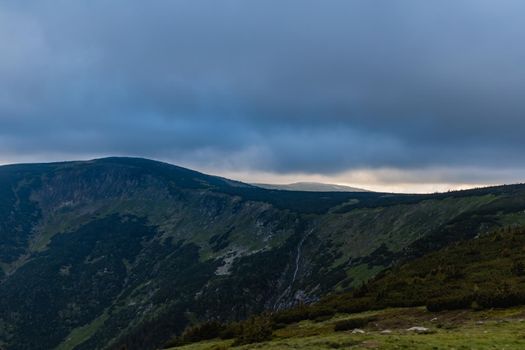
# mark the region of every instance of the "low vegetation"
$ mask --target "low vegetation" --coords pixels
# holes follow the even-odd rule
[[[516,350],[525,348],[525,307],[518,307],[501,310],[494,309],[481,311],[470,310],[462,310],[431,312],[422,307],[413,308],[396,308],[353,314],[337,314],[326,320],[319,322],[306,320],[275,329],[271,340],[249,345],[236,345],[234,340],[215,339],[192,344],[176,348],[178,350],[220,350],[233,349],[237,350],[260,349],[278,350],[299,349],[313,350],[332,349],[393,349],[433,350],[438,349],[473,349],[480,350],[497,349]],[[359,322],[354,320],[372,320],[359,328],[342,331],[335,331],[336,324]]]
[[[273,325],[274,335],[285,329],[305,322],[326,324],[326,320],[332,320],[341,314],[353,314],[396,307],[424,307],[430,312],[437,312],[469,309],[473,311],[488,310],[494,308],[506,308],[525,304],[525,275],[524,271],[525,253],[525,229],[521,227],[506,227],[476,239],[460,242],[405,264],[387,270],[372,280],[349,293],[334,294],[316,303],[309,305],[303,305],[266,316],[268,326]],[[234,345],[265,341],[269,340],[268,327],[264,330],[249,326],[257,318],[253,318],[248,321],[237,323],[238,331]],[[362,328],[379,320],[375,316],[365,315],[332,322],[331,330],[339,332]],[[203,336],[199,340],[210,339]]]

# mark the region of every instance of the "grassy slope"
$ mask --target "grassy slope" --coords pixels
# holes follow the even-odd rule
[[[372,298],[378,302],[393,304],[405,301],[426,304],[435,299],[452,298],[467,296],[482,302],[486,299],[486,294],[495,295],[520,294],[525,288],[525,230],[521,228],[505,229],[474,239],[455,244],[398,267],[388,270],[378,279],[370,283],[363,298]]]
[[[346,314],[339,314],[328,320],[320,322],[304,321],[275,331],[273,341],[231,348],[240,350],[259,349],[286,350],[291,349],[418,349],[424,350],[449,349],[508,349],[523,349],[525,345],[525,308],[519,307],[505,310],[473,311],[447,311],[436,313],[429,312],[422,308],[389,309],[350,315]],[[335,322],[351,318],[374,316],[378,318],[363,328],[366,334],[352,334],[352,331],[334,332]],[[231,341],[213,340],[177,348],[179,350],[217,350],[230,348]],[[419,334],[406,330],[415,326],[425,327],[430,330],[429,334]],[[392,333],[384,334],[385,329]]]
[[[289,323],[283,328],[275,328],[272,342],[249,345],[238,349],[327,349],[331,348],[432,349],[521,349],[525,347],[525,307],[516,305],[525,305],[525,229],[516,227],[502,229],[474,239],[456,243],[443,249],[386,271],[355,292],[333,295],[315,304],[297,309],[296,320],[303,319],[297,322],[288,321],[280,315],[292,315],[294,311],[285,311],[274,316],[275,323],[284,322]],[[364,327],[366,334],[355,334],[334,331],[335,322],[350,318],[360,318],[374,316],[374,320]],[[181,349],[216,349],[227,348],[232,343],[225,340],[198,344]],[[414,334],[406,329],[420,325],[430,329],[430,334]],[[345,315],[344,310],[356,310],[360,309],[376,310]],[[424,304],[432,310],[444,310],[439,312],[429,312]],[[380,333],[388,329],[392,332],[388,334]],[[493,309],[493,307],[507,307],[507,309]],[[412,306],[407,308],[393,308],[389,307]]]

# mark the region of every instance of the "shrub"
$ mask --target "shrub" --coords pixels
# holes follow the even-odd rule
[[[312,320],[317,323],[324,322],[332,318],[334,316],[332,315],[323,315],[325,316],[320,316],[315,318],[315,319]]]
[[[362,297],[366,295],[370,292],[369,288],[368,283],[364,282],[362,282],[360,286],[353,292],[353,296],[357,298],[358,298]]]
[[[210,321],[201,324],[187,327],[183,333],[179,336],[175,337],[168,341],[165,345],[166,348],[171,347],[175,347],[180,346],[191,343],[218,338],[221,334],[225,327],[218,322],[214,321]]]
[[[469,308],[472,303],[474,299],[472,295],[457,295],[453,296],[449,296],[432,299],[427,302],[427,310],[432,312],[436,312],[446,310],[453,310],[460,309]]]
[[[443,272],[445,276],[445,281],[448,281],[460,279],[464,277],[465,275],[463,271],[456,266],[452,265],[448,265],[450,266],[446,266],[443,270]]]
[[[273,315],[273,319],[276,323],[281,324],[289,324],[299,322],[305,320],[319,320],[326,319],[332,316],[336,313],[336,309],[330,305],[313,304],[308,306],[302,305],[296,307],[288,310],[284,310],[277,313]]]
[[[241,324],[237,322],[233,322],[225,325],[220,333],[219,337],[222,339],[232,339],[237,337],[241,332]]]
[[[354,313],[366,311],[372,309],[374,305],[378,304],[370,298],[360,298],[358,299],[352,299],[342,302],[338,303],[336,306],[337,311],[343,313]]]
[[[329,316],[333,316],[336,312],[337,311],[333,308],[328,306],[312,305],[314,306],[311,306],[308,315],[308,319],[313,320],[320,318]]]
[[[351,330],[356,328],[360,328],[364,327],[369,323],[377,319],[374,317],[361,317],[359,318],[352,318],[336,322],[334,326],[334,330],[337,331],[344,331]]]
[[[484,308],[493,308],[491,307],[504,308],[519,305],[525,304],[525,294],[515,291],[497,290],[493,292],[482,292],[477,295],[476,300],[479,305]]]
[[[522,262],[518,261],[519,262],[514,262],[511,268],[511,271],[513,275],[520,277],[525,275],[525,266]]]
[[[308,319],[310,314],[311,307],[301,305],[294,308],[288,310],[284,310],[274,314],[273,318],[276,323],[289,324],[297,322]]]
[[[196,342],[204,340],[208,340],[218,338],[220,334],[224,327],[218,322],[214,321],[209,321],[211,322],[206,322],[199,325],[188,328],[182,335],[183,339],[188,342]]]
[[[241,323],[241,328],[240,333],[237,337],[233,345],[240,345],[256,343],[267,341],[272,339],[273,327],[273,322],[271,318],[267,315],[262,315],[260,316],[252,317],[245,321]]]

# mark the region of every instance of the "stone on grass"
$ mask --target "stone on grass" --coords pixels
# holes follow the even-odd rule
[[[429,328],[418,326],[413,326],[415,327],[408,328],[407,331],[413,332],[421,334],[429,333],[431,332]]]

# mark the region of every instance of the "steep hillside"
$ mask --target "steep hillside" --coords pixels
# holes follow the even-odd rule
[[[315,300],[329,292],[351,289],[398,261],[414,258],[457,241],[513,223],[525,223],[525,186],[517,185],[433,195],[397,195],[377,193],[303,192],[268,190],[158,162],[129,158],[109,158],[84,162],[0,166],[0,262],[2,274],[0,285],[0,343],[7,349],[80,349],[117,348],[124,344],[131,349],[154,349],[190,324],[210,319],[229,320],[240,319],[267,309],[276,310]]]
[[[353,306],[375,308],[394,306],[412,306],[423,305],[432,311],[450,310],[466,308],[481,309],[496,307],[507,307],[525,304],[525,227],[507,227],[472,239],[452,244],[436,252],[429,253],[422,257],[382,272],[373,280],[359,288],[353,293],[330,297],[320,303],[325,306],[346,305],[349,309]]]
[[[440,250],[381,272],[373,279],[351,292],[333,294],[314,304],[303,305],[269,314],[265,314],[237,323],[194,326],[185,331],[183,336],[173,339],[170,343],[174,345],[195,344],[184,349],[213,349],[213,345],[225,349],[237,345],[252,344],[245,348],[291,349],[298,348],[343,348],[350,345],[354,348],[383,348],[387,349],[412,348],[416,349],[459,348],[491,349],[495,348],[522,349],[525,345],[525,339],[522,333],[525,311],[525,240],[525,227],[506,227],[484,235],[450,245]],[[202,342],[210,338],[210,333],[215,341]]]

